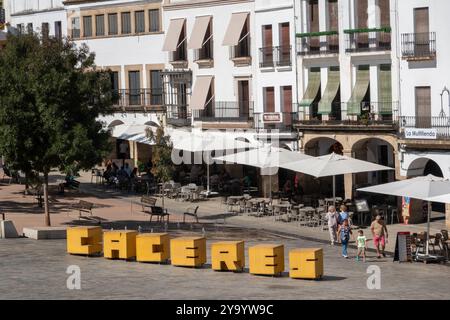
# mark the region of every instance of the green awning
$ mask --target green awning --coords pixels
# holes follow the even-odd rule
[[[369,87],[370,79],[370,73],[368,67],[359,67],[356,72],[356,80],[355,85],[353,89],[351,97],[347,104],[347,115],[361,115],[361,104],[366,94]]]
[[[391,70],[391,65],[380,65],[379,76],[379,82],[378,86],[379,90],[379,95],[378,112],[381,114],[392,114],[392,93]]]
[[[327,115],[332,113],[332,103],[336,96],[338,92],[340,84],[340,73],[338,68],[330,68],[328,71],[328,76],[327,85],[318,107],[318,113]]]
[[[311,68],[308,72],[308,85],[306,90],[303,96],[303,98],[299,104],[299,106],[304,107],[308,107],[312,104],[316,97],[319,91],[321,83],[320,70],[320,68]]]

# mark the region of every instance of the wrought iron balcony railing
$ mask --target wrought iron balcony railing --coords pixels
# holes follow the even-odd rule
[[[390,28],[383,28],[381,29],[345,30],[344,32],[346,35],[346,53],[363,52],[382,51],[391,50],[391,33]]]
[[[434,58],[436,55],[436,32],[431,32],[429,33],[409,33],[401,35],[402,47],[402,57],[407,60],[418,60]]]
[[[313,55],[319,55],[334,54],[339,53],[339,34],[320,35],[319,33],[310,35],[305,34],[297,38],[297,54],[304,56]]]
[[[123,111],[127,111],[151,108],[161,107],[163,103],[163,96],[162,89],[122,89],[113,91],[113,105],[114,107]]]
[[[450,117],[446,116],[441,117],[425,116],[400,116],[399,119],[399,124],[401,128],[406,128],[429,129],[436,129],[436,135],[438,139],[450,139]],[[402,134],[404,138],[404,130]]]
[[[212,101],[207,104],[203,110],[193,110],[194,120],[209,122],[218,121],[245,122],[252,121],[254,116],[253,111],[253,101]]]

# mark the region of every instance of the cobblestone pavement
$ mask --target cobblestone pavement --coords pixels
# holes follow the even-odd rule
[[[394,263],[390,257],[378,261],[372,252],[366,263],[343,259],[339,254],[340,247],[333,247],[312,241],[301,240],[283,237],[262,231],[237,228],[218,227],[220,229],[206,230],[208,241],[208,264],[200,269],[182,268],[169,265],[147,264],[105,259],[101,257],[90,258],[65,254],[65,240],[48,240],[12,239],[0,240],[0,299],[356,299],[450,299],[450,286],[449,267],[442,265],[427,265],[416,263]],[[320,281],[296,280],[289,278],[286,273],[281,277],[267,277],[250,275],[247,270],[243,273],[228,273],[211,271],[209,263],[209,246],[212,241],[227,239],[246,239],[246,254],[249,246],[258,243],[283,243],[285,247],[286,265],[285,270],[288,270],[287,252],[292,247],[324,247],[325,277]],[[66,270],[69,265],[78,265],[81,270],[81,290],[68,290],[66,284],[67,277]],[[368,290],[366,283],[368,277],[367,266],[378,265],[381,271],[381,290]],[[191,234],[202,235],[202,230],[169,230],[172,236]],[[349,252],[354,255],[354,249]]]

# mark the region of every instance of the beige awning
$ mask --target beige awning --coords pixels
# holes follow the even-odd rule
[[[356,81],[352,93],[351,97],[347,104],[347,115],[361,115],[361,104],[366,94],[369,87],[370,79],[370,75],[369,68],[365,66],[358,68],[356,72]]]
[[[309,107],[314,101],[319,91],[321,84],[321,77],[320,68],[311,68],[308,72],[308,84],[302,99],[299,104],[302,107]]]
[[[233,13],[230,20],[223,42],[222,46],[234,46],[238,44],[241,39],[240,38],[241,33],[247,18],[249,14],[248,12],[243,12],[241,13]]]
[[[205,39],[205,35],[208,28],[208,26],[211,20],[211,16],[199,16],[201,17],[196,17],[196,19],[194,25],[188,45],[188,49],[201,49],[203,45],[203,43]]]
[[[176,51],[178,44],[178,43],[185,21],[184,17],[180,19],[175,19],[171,20],[168,29],[164,43],[162,51]]]
[[[339,90],[340,84],[340,73],[339,68],[330,68],[328,71],[328,79],[326,87],[318,106],[318,113],[327,115],[332,113],[333,102]]]
[[[206,101],[213,77],[214,76],[198,76],[193,90],[190,102],[190,106],[191,110],[203,110],[207,102],[208,101]]]

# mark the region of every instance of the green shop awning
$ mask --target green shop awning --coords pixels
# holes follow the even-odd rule
[[[300,101],[299,106],[304,107],[308,107],[312,104],[316,97],[319,91],[321,83],[320,70],[320,68],[311,68],[308,72],[308,85],[303,96],[303,99]]]
[[[336,96],[338,92],[340,84],[340,73],[338,68],[330,68],[328,71],[328,77],[327,84],[325,90],[318,107],[318,114],[332,114],[332,103]]]
[[[379,90],[379,95],[378,112],[381,114],[392,114],[392,92],[391,69],[391,65],[380,65],[379,76],[379,82],[378,86]]]
[[[370,80],[370,73],[368,67],[359,67],[356,72],[356,82],[353,88],[352,94],[350,99],[347,104],[347,115],[361,115],[361,104],[367,92],[369,86]]]

